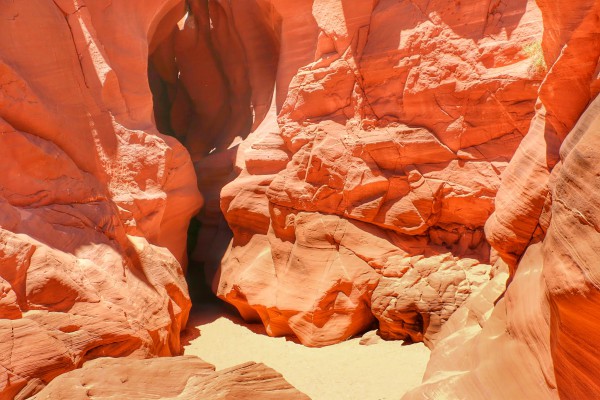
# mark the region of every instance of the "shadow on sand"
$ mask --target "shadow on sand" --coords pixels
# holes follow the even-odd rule
[[[251,323],[245,322],[233,306],[218,299],[214,298],[209,301],[198,304],[197,302],[192,307],[186,328],[181,334],[181,341],[183,346],[189,346],[193,340],[201,336],[201,327],[214,322],[220,318],[224,318],[239,326],[243,327],[255,334],[269,336],[266,331],[265,327],[260,323]],[[297,338],[292,336],[285,336],[286,341],[302,345]]]

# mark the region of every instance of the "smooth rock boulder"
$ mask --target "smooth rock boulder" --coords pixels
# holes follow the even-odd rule
[[[103,358],[88,362],[82,368],[63,375],[56,379],[42,391],[31,399],[38,400],[65,399],[82,400],[86,399],[95,400],[120,398],[135,399],[186,399],[199,398],[208,400],[227,399],[273,399],[308,400],[309,398],[290,385],[280,374],[265,365],[250,362],[220,371],[215,371],[215,367],[194,356],[184,356],[141,360]]]
[[[431,338],[469,294],[490,278],[487,272],[496,260],[482,229],[495,208],[495,198],[501,183],[501,176],[526,133],[535,114],[535,101],[545,72],[537,69],[537,58],[527,49],[540,47],[542,27],[541,13],[535,1],[493,2],[419,1],[309,1],[287,2],[273,0],[271,18],[274,26],[280,26],[279,60],[273,105],[264,120],[236,149],[233,180],[221,190],[221,209],[234,236],[218,269],[210,274],[216,295],[236,306],[245,319],[262,321],[270,335],[295,335],[305,345],[318,346],[333,344],[368,329],[376,317],[385,325],[389,337]],[[410,284],[415,275],[413,258],[419,255],[438,262],[431,266],[431,284]],[[457,262],[455,269],[444,268],[444,253]],[[390,287],[412,287],[409,296]],[[411,320],[431,317],[432,325]],[[471,274],[479,276],[477,283],[466,283]],[[392,279],[384,271],[396,268]],[[402,323],[415,327],[402,331]]]

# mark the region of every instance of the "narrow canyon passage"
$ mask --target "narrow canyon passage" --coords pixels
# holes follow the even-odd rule
[[[235,306],[247,322],[262,322],[271,336],[296,336],[306,346],[321,346],[340,342],[379,324],[382,337],[432,344],[444,321],[476,290],[495,274],[482,227],[491,213],[500,175],[531,116],[532,94],[540,78],[525,73],[530,61],[517,58],[525,88],[504,77],[499,68],[514,68],[514,63],[498,61],[496,83],[480,76],[477,83],[489,113],[510,109],[514,116],[508,124],[493,124],[477,110],[483,105],[465,103],[457,107],[457,118],[470,120],[461,127],[453,125],[459,140],[444,128],[427,126],[423,114],[439,112],[439,102],[432,102],[424,87],[415,86],[416,98],[405,96],[396,100],[404,105],[390,114],[387,104],[378,106],[371,99],[382,87],[410,77],[393,67],[390,79],[378,75],[388,68],[389,54],[406,59],[405,49],[392,50],[393,36],[382,42],[380,34],[389,33],[388,14],[402,15],[402,7],[387,8],[374,3],[357,8],[344,4],[320,14],[318,5],[262,1],[244,5],[218,1],[188,1],[186,17],[178,21],[169,14],[160,24],[150,47],[148,74],[154,100],[154,120],[161,131],[176,137],[189,149],[205,204],[191,225],[188,239],[191,294],[207,292],[198,285],[204,280],[219,297]],[[495,141],[506,143],[505,153],[490,157],[485,148]],[[520,28],[518,19],[507,22],[512,29]],[[441,265],[447,271],[439,274],[431,267]],[[296,282],[308,284],[304,294]],[[525,9],[515,6],[515,12],[522,16]],[[391,90],[386,98],[402,95]],[[411,115],[412,126],[402,122]],[[436,90],[447,91],[443,83]],[[407,20],[407,29],[416,21]]]
[[[195,165],[199,187],[205,199],[204,207],[191,223],[188,235],[188,263],[187,278],[193,305],[187,330],[183,332],[184,354],[197,356],[223,370],[248,361],[262,362],[278,371],[294,386],[315,400],[341,399],[394,398],[417,386],[421,381],[429,356],[429,350],[421,343],[405,347],[402,341],[384,342],[380,339],[361,346],[359,338],[325,348],[307,348],[291,338],[273,338],[268,336],[262,324],[248,324],[239,317],[237,310],[222,303],[212,293],[210,283],[232,237],[231,232],[220,209],[220,191],[241,172],[234,165],[237,150],[241,142],[267,118],[273,119],[278,111],[272,107],[279,56],[281,25],[275,10],[265,5],[257,12],[244,14],[244,26],[240,27],[234,22],[237,15],[225,4],[191,1],[186,15],[156,47],[149,57],[148,77],[153,96],[155,121],[160,131],[178,138],[189,150]],[[252,43],[242,43],[240,36],[252,34]],[[248,68],[248,56],[253,57],[254,68]],[[163,25],[174,24],[168,16]],[[259,87],[253,91],[253,83]]]
[[[413,29],[415,36],[407,43],[397,43],[397,34],[389,21],[408,12],[405,5],[374,2],[355,7],[343,2],[330,8],[308,2],[293,4],[264,0],[244,4],[213,0],[186,1],[186,16],[168,14],[159,24],[149,50],[148,79],[153,95],[154,119],[159,130],[180,140],[191,154],[205,205],[191,223],[188,235],[188,283],[196,308],[215,301],[213,294],[233,305],[248,323],[262,323],[268,336],[295,338],[309,347],[332,345],[375,328],[384,339],[424,342],[432,348],[443,324],[471,293],[484,287],[493,276],[503,276],[507,266],[492,259],[482,228],[494,209],[494,199],[502,173],[532,118],[535,91],[542,77],[531,69],[532,60],[519,54],[525,43],[538,43],[538,34],[529,27],[539,17],[537,9],[522,1],[501,9],[514,18],[488,26],[486,9],[476,9],[473,23],[504,40],[498,53],[518,55],[512,58],[479,54],[490,38],[465,34],[462,21],[447,19],[438,25],[453,41],[438,44],[438,53],[428,60],[418,36],[420,24],[428,24],[413,4],[408,18],[399,20],[406,33]],[[441,76],[474,64],[488,69],[476,72],[469,90],[455,90],[452,83],[415,81],[409,73],[425,75],[439,59],[449,60],[434,73]],[[466,60],[454,60],[455,46],[464,45],[465,36],[475,42]],[[509,112],[512,118],[491,121],[489,116]],[[438,100],[444,96],[455,107],[452,111]],[[502,28],[517,32],[511,37],[503,38]],[[437,115],[439,122],[430,125],[429,117]],[[405,92],[395,91],[399,81]],[[491,147],[504,150],[490,154]],[[415,54],[424,59],[414,63]]]
[[[0,241],[0,399],[36,400],[130,398],[304,400],[357,399],[576,400],[593,398],[600,390],[600,352],[597,345],[600,322],[600,151],[600,0],[52,0],[0,0]]]
[[[186,146],[194,163],[199,188],[204,198],[204,205],[199,214],[192,220],[188,234],[189,280],[192,296],[207,297],[205,292],[210,291],[210,284],[232,238],[232,233],[223,215],[220,204],[220,193],[223,187],[240,174],[240,166],[235,164],[239,145],[266,117],[272,102],[279,58],[280,36],[279,16],[268,1],[234,6],[222,1],[187,1],[186,15],[178,21],[169,14],[160,24],[149,53],[148,68],[148,81],[153,94],[154,116],[158,128],[161,132],[175,137]]]

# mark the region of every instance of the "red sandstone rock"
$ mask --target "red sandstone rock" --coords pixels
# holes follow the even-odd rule
[[[183,5],[177,1],[52,1],[24,0],[0,2],[0,168],[0,281],[0,398],[10,398],[34,394],[57,375],[81,366],[85,361],[101,356],[126,356],[139,357],[176,355],[181,352],[179,332],[185,326],[190,304],[182,269],[185,262],[185,240],[188,221],[202,204],[189,155],[175,139],[159,134],[152,121],[152,97],[145,78],[148,50],[155,35],[162,36],[157,21],[183,14]]]
[[[424,385],[406,396],[415,399],[443,395],[455,398],[587,398],[598,392],[597,312],[600,287],[596,265],[598,224],[596,220],[598,100],[588,106],[600,90],[598,24],[600,6],[597,1],[563,2],[522,0],[509,2],[411,1],[190,1],[188,16],[178,0],[146,1],[0,0],[0,168],[0,283],[0,397],[24,397],[36,393],[58,375],[101,356],[137,358],[180,353],[179,338],[190,304],[180,264],[185,265],[185,227],[200,205],[193,168],[207,200],[197,257],[220,267],[213,282],[216,294],[236,306],[245,319],[261,321],[272,336],[294,335],[310,347],[332,344],[363,331],[378,319],[382,337],[422,340],[435,347]],[[50,397],[74,395],[66,382],[80,382],[105,362],[140,386],[173,360],[131,361],[94,361],[47,387]],[[247,388],[233,385],[227,375],[193,379],[196,392],[220,386],[233,396],[247,396]],[[148,57],[156,126],[185,143],[196,165],[176,139],[159,134],[153,122],[149,88],[144,77]],[[216,246],[230,240],[219,207],[234,236],[222,263]],[[187,396],[184,380],[173,385],[175,395]],[[203,370],[207,364],[186,360]]]
[[[541,45],[535,50],[539,65],[548,72],[540,88],[536,116],[527,135],[504,174],[501,188],[496,199],[496,211],[486,224],[486,235],[491,244],[513,267],[531,239],[542,237],[546,227],[538,225],[538,220],[548,206],[549,196],[548,177],[559,159],[559,149],[562,142],[588,104],[599,93],[598,78],[598,60],[600,56],[597,33],[598,4],[594,1],[584,1],[576,3],[555,2],[543,0],[538,2],[544,17],[544,39]]]
[[[454,313],[443,327],[427,368],[422,386],[408,393],[402,398],[408,400],[436,397],[441,392],[448,398],[475,399],[487,398],[492,399],[557,399],[556,383],[551,365],[551,357],[547,340],[550,335],[550,321],[544,282],[542,278],[542,247],[538,244],[528,250],[522,261],[524,268],[519,268],[504,298],[498,300],[504,290],[509,268],[500,268],[496,276],[479,292],[468,299],[459,310]],[[505,375],[508,379],[497,379]]]
[[[450,316],[466,301],[469,295],[489,280],[490,266],[485,264],[478,265],[478,261],[471,259],[457,259],[450,254],[426,258],[418,255],[396,266],[394,273],[385,272],[372,296],[372,311],[379,321],[379,332],[384,339],[408,339],[414,342],[423,341],[431,347],[435,341],[437,333]]]
[[[597,311],[600,299],[599,267],[597,261],[599,235],[598,206],[599,169],[598,136],[600,125],[600,99],[596,98],[567,137],[561,149],[561,162],[552,173],[551,181],[552,197],[551,219],[543,245],[543,278],[546,284],[550,304],[546,311],[550,313],[551,333],[550,346],[558,391],[560,398],[569,399],[587,398],[600,390],[600,383],[596,380],[600,369],[600,355],[596,349],[599,316]]]
[[[492,310],[492,304],[503,292],[503,282],[491,283],[480,293],[470,298],[450,319],[442,329],[422,386],[407,395],[404,399],[422,399],[444,391],[448,396],[469,399],[490,398],[573,399],[592,398],[599,389],[596,380],[600,358],[595,350],[597,321],[596,312],[600,288],[594,275],[597,231],[595,217],[598,202],[593,198],[597,185],[596,135],[600,126],[600,99],[595,99],[568,137],[561,150],[561,162],[554,168],[550,185],[552,199],[551,218],[544,241],[530,245],[521,259],[515,274],[504,296]],[[490,378],[511,370],[513,378],[499,384],[497,379]]]
[[[281,45],[275,103],[266,119],[239,147],[235,164],[242,172],[221,191],[221,209],[235,237],[212,282],[217,295],[235,305],[246,319],[260,319],[272,335],[296,335],[305,345],[316,346],[334,343],[365,330],[377,316],[390,337],[435,335],[439,327],[478,285],[464,280],[472,271],[489,269],[491,254],[482,229],[493,210],[501,175],[530,125],[542,73],[535,69],[535,59],[524,50],[540,41],[541,14],[534,1],[469,3],[442,0],[430,2],[365,1],[359,3],[341,1],[271,1],[281,25]],[[414,269],[410,261],[418,254],[440,262],[421,277]],[[415,316],[415,312],[434,322],[408,332],[401,327]],[[439,278],[435,270],[444,267],[440,255],[450,253],[456,264]],[[416,308],[415,301],[434,286],[441,290],[428,296]],[[382,279],[386,270],[396,268],[395,275]],[[413,294],[391,289],[413,287]]]
[[[56,379],[42,391],[32,398],[37,400],[66,399],[109,399],[116,398],[139,399],[160,398],[185,399],[200,398],[208,400],[225,399],[300,399],[309,398],[294,388],[279,374],[263,364],[248,363],[216,372],[214,366],[193,356],[159,358],[140,360],[102,358],[86,363],[82,368],[63,375]]]
[[[278,18],[269,1],[235,2],[188,0],[189,11],[177,27],[165,20],[164,25],[170,27],[170,33],[160,38],[151,56],[149,70],[154,99],[156,121],[161,131],[174,134],[186,145],[195,163],[199,186],[205,199],[205,206],[198,218],[202,226],[193,257],[194,262],[205,264],[208,271],[216,269],[231,238],[231,234],[219,207],[221,188],[236,177],[240,170],[234,168],[237,146],[247,135],[263,121],[270,107],[277,70],[279,47]]]
[[[594,398],[599,389],[597,381],[600,359],[596,350],[600,285],[597,278],[598,204],[598,168],[597,133],[600,128],[600,99],[594,99],[575,125],[576,119],[590,99],[598,94],[597,74],[600,52],[597,21],[600,14],[600,2],[588,1],[572,4],[539,1],[544,17],[544,57],[551,67],[541,87],[536,120],[506,171],[497,200],[497,209],[486,225],[486,233],[491,243],[511,265],[512,278],[504,296],[500,299],[503,289],[500,283],[485,289],[471,298],[452,316],[439,335],[423,385],[407,395],[406,399],[427,398],[442,393],[451,398],[477,399],[481,398],[580,399]],[[497,302],[492,311],[491,301]]]

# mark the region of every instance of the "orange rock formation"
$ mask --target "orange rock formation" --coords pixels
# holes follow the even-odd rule
[[[143,400],[153,398],[186,399],[207,399],[308,400],[309,398],[295,389],[278,373],[262,364],[248,363],[216,372],[214,366],[194,356],[172,357],[146,360],[131,360],[104,358],[86,363],[84,367],[60,376],[32,399],[37,400],[76,399],[105,399],[122,398]]]
[[[33,394],[59,374],[79,367],[87,360],[102,356],[127,356],[138,357],[178,355],[181,351],[179,332],[185,325],[191,304],[181,266],[185,261],[185,240],[188,220],[202,205],[189,155],[175,139],[158,133],[152,119],[152,96],[146,81],[146,61],[153,38],[161,35],[156,23],[175,11],[184,13],[180,1],[90,1],[2,0],[0,4],[0,164],[4,171],[0,176],[0,399]]]
[[[423,341],[434,350],[423,385],[404,398],[516,399],[591,398],[600,391],[600,354],[596,348],[600,295],[597,261],[599,166],[596,134],[600,128],[600,1],[481,0],[253,0],[0,0],[0,199],[0,398],[93,396],[72,385],[107,382],[94,396],[101,397],[128,390],[184,398],[195,390],[209,396],[246,396],[249,390],[264,390],[267,396],[303,397],[271,370],[259,365],[245,365],[238,372],[217,373],[197,358],[140,361],[135,359],[181,354],[180,337],[191,305],[184,275],[187,262],[186,237],[189,220],[206,203],[198,217],[202,225],[192,260],[204,265],[216,295],[235,306],[245,319],[262,322],[271,336],[294,336],[307,346],[331,345],[378,325],[382,338]],[[145,384],[163,367],[178,371],[163,391]],[[89,361],[104,356],[130,359]],[[96,377],[104,367],[114,374]]]
[[[504,294],[503,278],[490,282],[482,291],[472,297],[450,319],[438,337],[439,341],[433,352],[423,386],[406,395],[404,399],[423,399],[443,393],[450,398],[478,399],[482,398],[499,399],[517,398],[540,399],[592,399],[599,392],[600,355],[595,345],[599,323],[597,309],[600,296],[596,244],[598,230],[596,193],[598,184],[597,135],[600,128],[599,70],[600,48],[600,1],[584,1],[568,4],[542,0],[537,2],[542,10],[544,24],[543,59],[550,68],[540,88],[535,117],[528,133],[503,176],[503,182],[497,198],[496,211],[485,225],[488,239],[509,264],[512,277]],[[510,379],[498,380],[504,374],[510,374]]]
[[[527,54],[526,48],[539,46],[541,39],[541,13],[534,0],[500,3],[441,1],[423,2],[369,1],[357,3],[341,1],[271,2],[277,17],[281,19],[281,48],[274,103],[268,116],[239,148],[236,163],[242,172],[221,191],[221,209],[235,236],[213,283],[218,296],[235,305],[246,319],[260,319],[272,335],[296,335],[305,345],[318,346],[336,343],[364,330],[377,318],[383,337],[433,341],[441,326],[472,291],[489,279],[493,258],[482,228],[494,209],[494,199],[500,185],[500,177],[529,127],[543,72],[536,69],[535,59]]]

